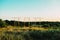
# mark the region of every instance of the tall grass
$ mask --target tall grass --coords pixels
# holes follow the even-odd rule
[[[30,30],[28,31],[19,31],[21,32],[14,31],[10,32],[12,31],[5,31],[1,33],[0,34],[0,40],[60,40],[60,31],[54,30],[40,31],[42,30]]]

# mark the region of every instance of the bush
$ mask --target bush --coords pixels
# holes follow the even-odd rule
[[[3,27],[7,26],[6,25],[6,23],[0,19],[0,28]]]

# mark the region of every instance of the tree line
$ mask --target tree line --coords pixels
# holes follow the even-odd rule
[[[38,27],[60,27],[60,22],[51,22],[47,21],[35,22],[29,22],[17,21],[12,20],[10,21],[8,20],[4,20],[0,19],[0,27],[5,27],[10,25],[11,26],[16,26],[25,27],[23,26],[28,27],[33,27],[31,26]]]

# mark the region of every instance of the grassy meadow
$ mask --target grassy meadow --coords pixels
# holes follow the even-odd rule
[[[0,18],[0,40],[60,40],[60,22],[22,22],[16,21],[2,20]]]
[[[59,28],[55,29],[51,28],[47,28],[39,27],[41,28],[37,27],[30,27],[32,28],[28,27],[16,27],[8,26],[10,27],[0,28],[0,40],[59,40],[60,38],[60,32]]]

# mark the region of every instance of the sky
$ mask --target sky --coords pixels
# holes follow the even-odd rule
[[[9,19],[11,19],[8,17],[36,17],[47,18],[50,19],[48,18],[52,19],[50,18],[54,19],[59,18],[60,20],[60,0],[0,0],[0,18],[6,19],[6,18]],[[5,18],[3,18],[3,17],[4,17]]]

